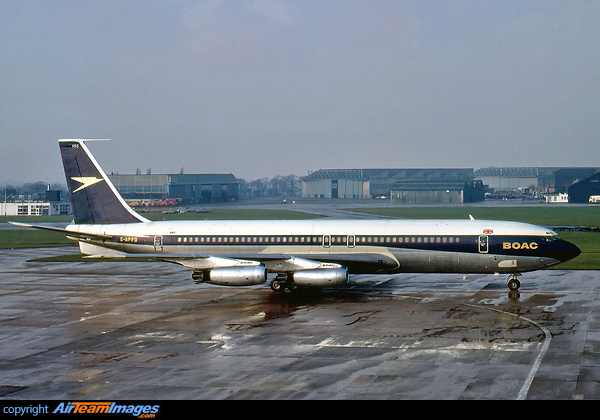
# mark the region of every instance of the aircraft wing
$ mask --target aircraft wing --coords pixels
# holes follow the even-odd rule
[[[306,255],[274,254],[219,254],[219,257],[231,259],[246,260],[250,260],[265,263],[276,261],[283,261],[293,259],[302,259],[323,262],[339,263],[346,265],[350,265],[357,264],[378,266],[388,268],[393,267],[397,267],[398,262],[389,256],[382,254],[368,254],[322,254],[314,255],[310,254]],[[214,258],[218,256],[206,254],[156,254],[126,254],[125,258],[145,258],[163,260],[188,260]]]
[[[174,263],[190,268],[199,270],[223,267],[256,266],[266,263],[283,260],[288,260],[293,257],[289,255],[273,254],[259,255],[261,254],[227,255],[193,254],[160,254],[156,253],[148,254],[124,254],[119,257],[128,258],[142,258]]]
[[[383,254],[368,254],[319,254],[297,255],[275,254],[228,254],[224,255],[184,254],[126,254],[124,258],[146,258],[175,263],[191,268],[201,269],[203,267],[217,267],[223,265],[230,266],[253,265],[264,264],[271,269],[275,267],[280,268],[284,266],[290,271],[319,268],[326,264],[338,264],[346,266],[351,272],[387,270],[399,268],[399,262],[390,256]]]

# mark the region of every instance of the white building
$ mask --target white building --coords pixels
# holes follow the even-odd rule
[[[546,202],[549,203],[568,203],[569,201],[569,195],[565,193],[559,193],[557,194],[550,194],[546,196]]]
[[[72,207],[70,202],[8,202],[4,203],[0,203],[0,215],[5,216],[12,216],[33,215],[37,216],[48,215],[67,215],[72,214]]]

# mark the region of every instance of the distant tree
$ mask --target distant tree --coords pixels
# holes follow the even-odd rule
[[[269,180],[269,196],[279,196],[284,194],[285,186],[285,181],[284,177],[277,175]]]
[[[301,185],[300,178],[295,175],[291,174],[285,177],[284,178],[286,187],[286,191],[289,196],[297,196],[301,194]]]
[[[258,179],[251,182],[252,188],[253,196],[260,197],[264,197],[266,194],[267,188],[269,184],[269,179],[267,178],[260,178],[262,179]]]
[[[48,184],[44,182],[40,181],[33,183],[28,183],[23,185],[23,189],[22,193],[25,194],[44,194],[47,189]]]
[[[237,178],[239,190],[239,197],[242,198],[261,197],[298,196],[301,194],[301,184],[300,179],[297,175],[289,174],[291,175],[284,176],[278,175],[272,178],[263,178],[250,181],[241,178]]]
[[[239,191],[238,192],[240,198],[250,198],[251,196],[251,187],[250,182],[246,181],[246,180],[241,178],[237,178]]]

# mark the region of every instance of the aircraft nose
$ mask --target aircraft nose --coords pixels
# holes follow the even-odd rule
[[[581,254],[581,250],[577,246],[567,241],[560,239],[562,240],[555,241],[555,245],[558,247],[556,255],[561,262],[565,262],[574,258]]]

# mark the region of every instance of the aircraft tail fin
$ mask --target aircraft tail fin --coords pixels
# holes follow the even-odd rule
[[[84,143],[87,140],[77,139],[58,140],[67,183],[73,207],[75,224],[103,224],[148,222],[148,220],[139,215],[125,202]]]

